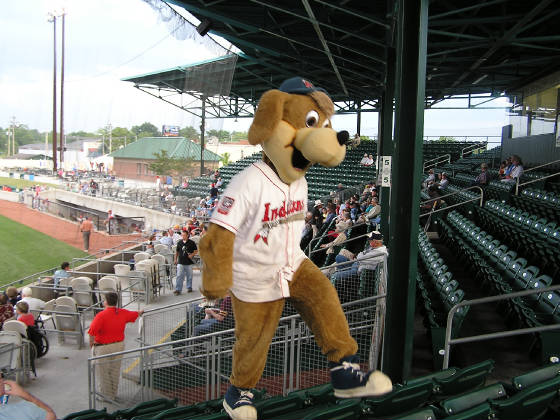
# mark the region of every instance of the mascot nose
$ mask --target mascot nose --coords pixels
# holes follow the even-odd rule
[[[344,130],[337,133],[337,139],[339,143],[341,146],[346,144],[347,143],[349,139],[349,135],[348,131]]]

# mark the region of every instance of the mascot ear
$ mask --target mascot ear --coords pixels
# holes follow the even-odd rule
[[[260,100],[251,126],[248,133],[248,140],[251,145],[261,144],[267,139],[280,121],[283,115],[284,104],[290,95],[284,92],[275,89],[267,91],[263,94]]]

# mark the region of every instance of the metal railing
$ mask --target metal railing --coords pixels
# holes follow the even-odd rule
[[[560,330],[560,323],[528,328],[523,328],[499,332],[478,335],[451,339],[453,320],[454,316],[461,307],[470,306],[487,303],[512,299],[514,298],[560,290],[560,285],[552,286],[493,296],[469,300],[464,300],[451,308],[448,314],[447,319],[443,356],[444,356],[442,369],[447,369],[449,365],[451,346],[457,344],[480,341],[526,334],[554,330]]]
[[[313,237],[310,241],[308,245],[309,250],[308,252],[308,256],[312,256],[310,255],[314,252],[322,251],[325,251],[324,247],[318,250],[313,250],[314,245],[314,241],[316,243],[330,236],[328,232],[320,236]],[[369,222],[362,222],[364,223],[360,223],[352,224],[349,229],[352,229],[356,227],[369,224]],[[343,232],[338,232],[341,233]]]
[[[546,179],[560,175],[560,171],[553,174],[546,175],[539,178],[530,180],[522,183],[520,183],[520,177],[516,178],[515,195],[518,195],[519,191],[519,187],[531,184]],[[553,161],[534,167],[528,169],[523,171],[523,174],[533,171],[540,168],[548,166],[553,164],[560,163],[560,160],[555,160],[557,161]]]
[[[445,154],[432,159],[426,160],[423,165],[423,172],[431,168],[433,168],[437,166],[442,163],[450,163],[451,161],[451,155],[449,154]]]
[[[432,215],[439,212],[448,210],[471,202],[478,201],[481,208],[483,204],[484,192],[482,188],[478,186],[471,186],[452,193],[422,201],[421,204],[425,204],[427,203],[434,202],[443,198],[459,194],[467,190],[476,189],[480,190],[480,197],[473,198],[465,201],[441,208],[419,215],[419,218]]]
[[[486,150],[487,148],[487,143],[480,143],[476,144],[467,146],[461,150],[461,152],[460,157],[463,158],[468,155],[472,154],[476,151],[482,150]]]
[[[115,407],[129,407],[139,402],[159,397],[178,398],[181,406],[221,397],[227,388],[231,369],[232,350],[235,341],[234,328],[172,341],[165,341],[170,331],[174,330],[181,319],[173,319],[166,327],[159,323],[168,321],[166,312],[171,313],[176,309],[185,316],[188,309],[197,304],[195,299],[170,306],[161,311],[155,310],[146,313],[155,315],[153,320],[143,319],[145,329],[150,322],[156,322],[164,342],[135,349],[94,357],[88,359],[89,408],[95,408],[99,398]],[[298,314],[282,317],[271,343],[266,365],[261,379],[256,387],[266,389],[268,395],[285,395],[291,391],[329,382],[329,372],[327,360],[313,340],[314,336]],[[386,259],[379,264],[379,274],[374,295],[342,304],[347,319],[351,334],[359,345],[359,356],[363,364],[375,369],[378,365],[384,319],[384,306],[379,304],[385,300],[386,274]],[[119,378],[118,392],[108,396],[107,378],[110,371],[121,373],[113,376]],[[145,339],[154,342],[154,337]]]

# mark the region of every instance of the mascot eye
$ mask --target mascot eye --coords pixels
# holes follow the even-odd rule
[[[329,118],[328,120],[327,118],[323,123],[322,127],[325,128],[329,126],[330,122]]]
[[[306,116],[306,126],[309,127],[314,127],[318,124],[319,120],[319,116],[317,112],[318,111],[311,110],[313,111],[309,111]]]

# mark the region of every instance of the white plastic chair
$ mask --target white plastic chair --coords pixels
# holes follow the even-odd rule
[[[117,292],[118,288],[117,280],[115,277],[111,276],[105,276],[98,280],[98,289],[102,291],[112,291]]]
[[[84,336],[79,314],[78,315],[77,310],[74,306],[59,304],[57,303],[55,309],[56,313],[54,315],[56,328],[59,333],[59,341],[64,341],[66,335],[72,335],[77,337],[79,349],[83,348]]]
[[[80,284],[86,284],[90,286],[91,288],[93,285],[93,281],[91,278],[83,276],[79,276],[81,277],[76,277],[71,280],[70,284],[74,289],[74,285],[79,283]]]
[[[135,254],[134,253],[134,258],[135,264],[142,261],[150,258],[150,254],[146,252],[139,252]]]
[[[85,283],[79,282],[81,283],[75,283],[72,285],[73,293],[73,297],[79,307],[89,307],[93,305],[93,298],[92,289],[90,285],[84,282]]]
[[[16,382],[22,385],[26,374],[23,367],[23,339],[19,332],[11,331],[2,331],[0,334],[0,345],[7,345],[3,351],[0,347],[0,367],[6,370],[8,374],[15,372],[16,376]]]
[[[52,321],[54,328],[54,320],[53,315],[51,311],[55,311],[56,299],[52,299],[46,302],[45,301],[45,306],[43,310],[37,312],[37,314],[36,319],[42,321],[43,325],[48,321]]]
[[[5,321],[3,325],[3,331],[13,331],[19,333],[23,338],[27,338],[27,325],[24,323],[20,321],[16,320],[8,320],[10,321]]]
[[[159,243],[154,245],[154,252],[157,254],[168,252],[170,252],[170,249],[167,245]]]
[[[77,304],[76,300],[72,297],[68,296],[60,296],[62,297],[58,297],[55,301],[55,310],[60,305],[70,306],[70,307],[74,308],[74,312],[77,311]]]

